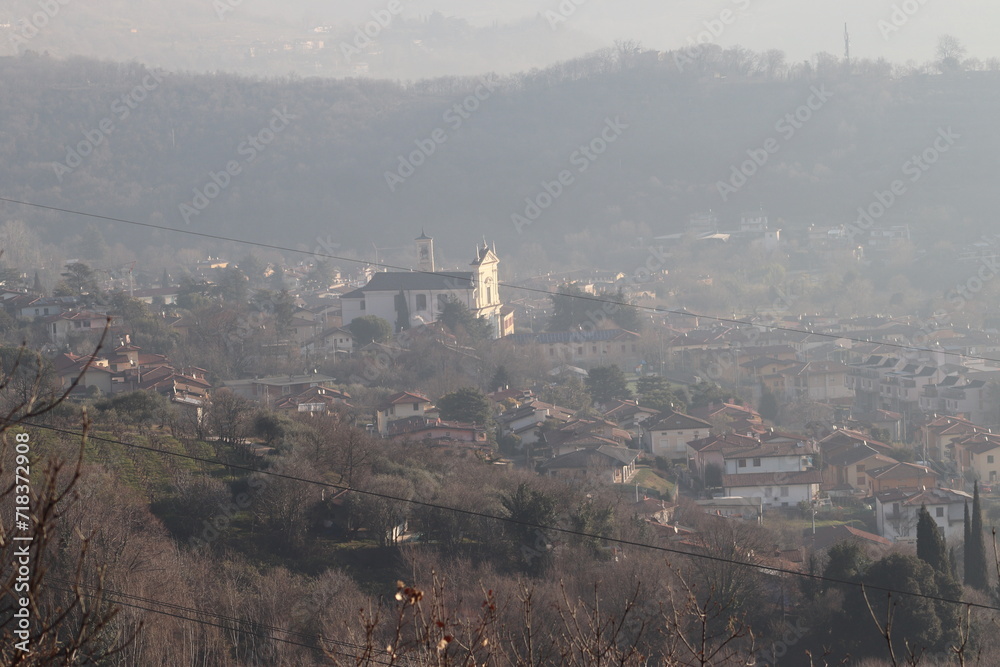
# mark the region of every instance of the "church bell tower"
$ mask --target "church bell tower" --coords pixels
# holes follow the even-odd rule
[[[422,229],[421,236],[416,238],[418,264],[417,265],[418,270],[424,272],[435,272],[433,245],[433,239],[427,236]]]

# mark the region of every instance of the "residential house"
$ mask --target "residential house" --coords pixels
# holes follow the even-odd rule
[[[838,362],[824,361],[799,362],[778,372],[784,378],[785,398],[790,401],[804,400],[822,402],[853,396],[853,392],[847,387],[846,381],[848,366]]]
[[[335,378],[316,373],[311,374],[279,376],[227,381],[223,385],[237,394],[257,401],[269,407],[279,400],[286,397],[300,394],[310,388],[320,386],[334,389]]]
[[[543,430],[543,444],[550,448],[552,456],[556,456],[579,449],[591,449],[603,446],[624,447],[631,443],[632,437],[629,432],[619,428],[614,422],[601,419],[593,419],[575,418],[554,429]]]
[[[855,447],[844,448],[834,453],[824,459],[824,483],[830,485],[834,489],[846,489],[848,493],[869,492],[869,472],[898,462],[894,459],[865,444]]]
[[[928,422],[920,426],[918,430],[918,442],[923,445],[924,460],[955,460],[954,449],[952,444],[955,439],[978,433],[985,432],[986,428],[978,426],[967,420],[959,417],[943,415],[934,417]]]
[[[971,474],[972,478],[977,481],[996,482],[1000,476],[1000,435],[987,432],[981,432],[955,438],[951,444],[957,470],[960,475]]]
[[[468,423],[444,421],[437,417],[411,416],[389,422],[386,438],[398,442],[419,443],[440,448],[446,448],[453,451],[464,450],[476,450],[485,452],[491,449],[484,426]]]
[[[641,358],[638,347],[641,338],[638,334],[621,329],[605,329],[597,330],[590,329],[573,331],[512,334],[504,338],[517,346],[528,345],[537,345],[541,348],[543,357],[554,364],[566,364],[592,366],[614,363],[629,367],[635,365]]]
[[[670,460],[688,460],[689,454],[688,442],[698,440],[708,435],[711,429],[711,424],[704,420],[671,410],[642,424],[642,440],[643,448],[655,456],[661,456]]]
[[[52,343],[59,345],[67,344],[70,334],[92,334],[96,337],[101,335],[108,323],[108,314],[89,311],[77,311],[75,312],[65,312],[42,319],[47,333]],[[112,319],[112,327],[117,323]]]
[[[605,419],[616,422],[619,427],[632,433],[635,438],[641,438],[643,434],[642,423],[660,415],[659,411],[649,407],[639,405],[637,400],[620,400],[611,404],[603,415]]]
[[[972,496],[965,492],[943,488],[930,488],[916,490],[894,489],[875,494],[875,509],[877,530],[881,536],[895,542],[915,542],[918,514],[921,507],[925,506],[937,525],[946,541],[960,540],[964,538],[964,515],[966,503],[971,502]]]
[[[867,474],[869,482],[869,495],[875,495],[882,492],[894,489],[911,489],[932,488],[937,486],[937,476],[931,469],[926,466],[905,462],[895,462],[867,470]]]
[[[727,433],[716,436],[710,435],[701,439],[689,441],[688,445],[690,466],[699,474],[703,482],[707,483],[710,469],[716,469],[720,475],[724,472],[726,466],[722,451],[739,447],[749,450],[758,447],[762,444],[758,438],[732,433]]]
[[[761,444],[756,448],[735,447],[723,450],[724,467],[723,482],[724,493],[728,496],[761,498],[764,507],[792,507],[804,502],[810,502],[818,498],[822,475],[815,467],[815,450],[806,442],[793,443],[775,443]]]
[[[886,554],[893,544],[890,540],[875,534],[854,527],[846,524],[816,527],[814,531],[808,528],[803,531],[804,542],[811,552],[815,553],[827,550],[836,544],[847,542],[852,542],[858,544],[872,556],[881,556]]]
[[[378,408],[376,412],[376,424],[377,430],[383,437],[387,437],[389,433],[389,424],[396,420],[411,417],[425,417],[427,413],[433,406],[431,400],[422,394],[404,391],[392,395],[386,398]]]
[[[539,469],[543,474],[574,479],[594,479],[614,483],[628,483],[634,474],[636,462],[641,452],[637,450],[606,445],[601,445],[593,448],[576,450],[558,456],[542,464]]]
[[[353,335],[348,329],[339,327],[325,330],[303,345],[303,350],[311,354],[321,354],[326,355],[349,354],[353,351],[355,340]]]
[[[819,440],[817,444],[824,460],[828,460],[839,452],[862,446],[867,446],[888,457],[892,457],[894,452],[891,446],[875,439],[863,432],[835,427],[833,432]]]
[[[61,297],[40,297],[32,298],[25,303],[21,304],[17,313],[17,316],[25,318],[47,317],[61,314],[68,311],[77,305],[79,301],[78,297],[66,296]]]
[[[345,392],[322,386],[313,386],[297,394],[280,398],[273,403],[273,410],[280,411],[315,414],[328,414],[341,408],[351,406],[348,402],[350,395]]]
[[[506,411],[497,417],[497,422],[501,426],[503,435],[515,435],[519,437],[522,445],[534,445],[543,439],[542,430],[547,425],[568,423],[572,418],[574,412],[565,408],[538,400],[529,400],[516,408]]]
[[[990,400],[988,383],[981,379],[966,379],[956,375],[952,375],[944,378],[940,383],[924,385],[920,398],[920,408],[926,412],[941,413],[963,417],[976,424],[986,424],[991,422],[995,412]]]
[[[768,431],[763,425],[763,420],[759,413],[750,406],[727,402],[716,403],[714,402],[706,406],[692,408],[688,411],[691,416],[712,423],[719,421],[725,421],[728,427],[737,433],[753,433],[762,434]]]

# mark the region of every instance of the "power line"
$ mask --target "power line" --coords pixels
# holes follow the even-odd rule
[[[184,611],[240,624],[251,623],[255,626],[268,630],[309,639],[318,639],[323,642],[364,651],[366,647],[354,643],[331,639],[319,634],[313,634],[280,628],[268,624],[250,621],[227,615],[134,595],[97,586],[80,583],[56,577],[48,577],[49,580],[60,582],[73,586],[99,591],[103,595],[114,596],[160,606],[177,611]],[[228,630],[269,638],[266,636],[241,627],[231,627],[209,624],[215,627],[222,627]],[[153,609],[135,607],[156,613],[162,613],[198,623],[203,623],[200,619],[187,618]],[[311,646],[294,642],[289,642],[299,646],[305,646],[321,651],[321,647]],[[357,659],[357,655],[338,654]],[[61,590],[65,592],[76,592],[52,587],[56,590]],[[381,664],[391,664],[387,662],[375,660]],[[115,604],[126,604],[115,600]],[[278,638],[269,637],[280,642]]]
[[[812,573],[806,573],[759,563],[746,562],[709,554],[691,552],[619,538],[608,537],[567,528],[547,525],[424,501],[410,499],[389,494],[309,479],[268,470],[257,470],[251,467],[164,450],[128,442],[87,434],[86,438],[119,445],[254,473],[276,477],[398,502],[523,526],[578,537],[602,540],[606,542],[647,549],[715,562],[759,569],[772,573],[796,576],[826,583],[858,587],[889,593],[927,599],[934,601],[962,605],[994,611],[1000,611],[1000,607],[985,604],[911,592],[868,583],[838,579]],[[85,433],[41,424],[22,422],[20,426],[44,429],[79,437]]]
[[[458,281],[472,281],[449,273],[416,270],[384,263],[373,262],[315,251],[311,252],[294,248],[154,224],[35,203],[0,196],[0,201],[23,206],[165,231],[286,252],[307,255],[358,264],[364,264],[413,273],[438,276]],[[498,281],[498,287],[543,295],[579,299],[617,307],[627,307],[652,313],[669,314],[695,317],[720,323],[748,327],[762,327],[766,330],[810,335],[835,340],[841,340],[872,345],[873,341],[842,335],[778,325],[763,325],[743,320],[694,313],[686,310],[677,310],[654,306],[633,305],[587,294],[563,294],[543,289],[517,285]],[[940,349],[886,341],[874,344],[896,349],[935,353],[1000,364],[1000,359],[948,351]]]
[[[113,604],[145,611],[218,628],[229,631],[253,635],[258,637],[309,649],[315,651],[323,652],[324,648],[299,642],[266,635],[246,629],[233,627],[200,619],[192,618],[166,611],[154,609],[131,603],[115,600]],[[92,598],[101,599],[99,595],[85,593],[50,585],[51,590]],[[338,655],[358,660],[361,656],[334,651]],[[204,613],[197,610],[186,608],[197,613]],[[80,587],[93,588],[79,584]],[[386,661],[379,664],[391,664]]]

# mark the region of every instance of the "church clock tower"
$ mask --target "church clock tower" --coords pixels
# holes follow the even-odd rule
[[[435,272],[433,245],[433,239],[427,236],[422,229],[421,236],[416,238],[418,264],[417,267],[420,272]]]

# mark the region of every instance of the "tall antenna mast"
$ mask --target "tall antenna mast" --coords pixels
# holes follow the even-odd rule
[[[849,65],[850,61],[850,41],[849,37],[848,26],[845,21],[844,28],[845,57],[845,60]]]

